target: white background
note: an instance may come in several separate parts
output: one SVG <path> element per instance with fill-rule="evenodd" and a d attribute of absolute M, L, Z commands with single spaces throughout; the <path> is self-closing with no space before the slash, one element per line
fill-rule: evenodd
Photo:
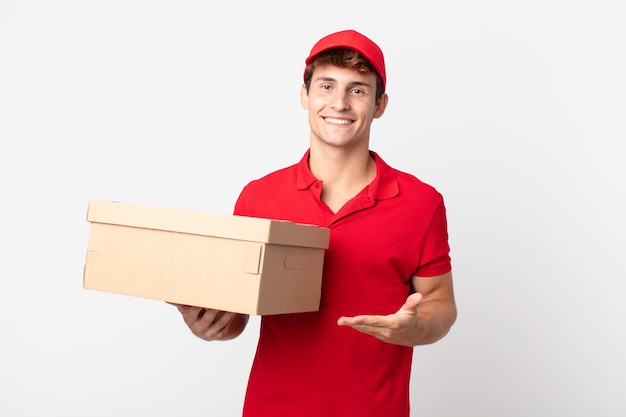
<path fill-rule="evenodd" d="M 439 189 L 447 203 L 459 318 L 448 337 L 436 344 L 415 349 L 412 392 L 413 415 L 422 417 L 622 416 L 626 414 L 626 307 L 625 302 L 626 196 L 623 142 L 626 137 L 626 4 L 620 0 L 571 0 L 394 2 L 366 1 L 269 2 L 141 1 L 0 1 L 0 282 L 0 416 L 238 416 L 258 330 L 257 317 L 240 339 L 224 343 L 206 343 L 192 336 L 173 307 L 161 302 L 82 289 L 82 275 L 88 232 L 85 216 L 89 198 L 230 214 L 239 191 L 249 180 L 298 161 L 308 146 L 308 126 L 298 98 L 304 59 L 315 41 L 332 31 L 353 28 L 374 39 L 386 53 L 390 102 L 385 115 L 374 123 L 372 146 L 391 165 L 412 173 Z"/>

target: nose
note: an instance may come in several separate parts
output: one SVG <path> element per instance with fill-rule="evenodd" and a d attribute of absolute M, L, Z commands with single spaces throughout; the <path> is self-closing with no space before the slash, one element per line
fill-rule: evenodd
<path fill-rule="evenodd" d="M 337 89 L 331 98 L 331 107 L 335 110 L 344 110 L 349 108 L 349 97 L 347 93 L 338 89 Z"/>

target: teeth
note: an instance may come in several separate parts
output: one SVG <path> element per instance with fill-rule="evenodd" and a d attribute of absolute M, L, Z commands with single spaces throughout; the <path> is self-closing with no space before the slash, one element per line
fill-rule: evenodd
<path fill-rule="evenodd" d="M 350 124 L 351 123 L 349 120 L 330 118 L 325 118 L 326 121 L 333 124 L 346 125 Z"/>

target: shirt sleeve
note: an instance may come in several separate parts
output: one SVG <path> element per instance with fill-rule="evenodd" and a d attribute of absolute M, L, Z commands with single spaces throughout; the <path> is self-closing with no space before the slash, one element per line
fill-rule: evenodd
<path fill-rule="evenodd" d="M 247 184 L 240 193 L 236 201 L 233 214 L 243 216 L 250 216 L 250 211 L 248 199 L 248 190 L 249 184 Z"/>
<path fill-rule="evenodd" d="M 424 236 L 422 244 L 422 251 L 420 264 L 413 275 L 418 276 L 427 277 L 441 275 L 450 271 L 451 267 L 450 249 L 448 241 L 448 234 L 446 210 L 442 199 L 434 212 L 432 218 Z"/>

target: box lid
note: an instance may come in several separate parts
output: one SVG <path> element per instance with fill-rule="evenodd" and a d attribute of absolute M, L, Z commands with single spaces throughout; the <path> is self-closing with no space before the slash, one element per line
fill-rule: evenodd
<path fill-rule="evenodd" d="M 275 244 L 328 249 L 330 233 L 329 229 L 313 225 L 306 225 L 280 220 L 267 219 L 167 208 L 131 204 L 109 201 L 90 200 L 87 215 L 87 221 L 91 222 L 127 226 L 233 239 Z"/>

